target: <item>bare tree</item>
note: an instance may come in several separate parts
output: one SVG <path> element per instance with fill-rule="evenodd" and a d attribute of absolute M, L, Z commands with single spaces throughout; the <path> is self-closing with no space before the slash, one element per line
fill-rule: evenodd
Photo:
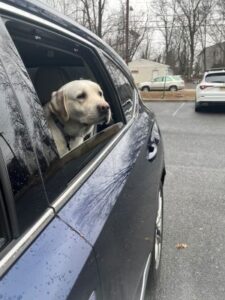
<path fill-rule="evenodd" d="M 80 24 L 86 27 L 93 32 L 101 37 L 105 34 L 102 33 L 103 27 L 103 17 L 105 10 L 107 0 L 97 0 L 99 1 L 91 0 L 40 0 L 46 3 L 62 13 L 67 16 L 76 21 Z"/>
<path fill-rule="evenodd" d="M 188 76 L 190 79 L 193 74 L 195 56 L 196 48 L 198 42 L 197 38 L 198 38 L 199 31 L 201 27 L 206 20 L 211 11 L 212 8 L 216 0 L 210 0 L 206 1 L 202 0 L 173 0 L 173 6 L 176 7 L 176 16 L 180 26 L 184 31 L 187 41 L 190 53 L 189 67 Z"/>
<path fill-rule="evenodd" d="M 154 2 L 152 8 L 154 12 L 158 29 L 160 30 L 163 36 L 164 40 L 164 62 L 167 64 L 171 64 L 170 60 L 171 56 L 170 54 L 174 36 L 174 32 L 176 21 L 176 13 L 175 15 L 176 7 L 176 2 L 172 2 L 172 4 L 170 0 L 156 0 L 158 1 Z"/>
<path fill-rule="evenodd" d="M 81 22 L 82 18 L 82 12 L 80 0 L 40 0 L 43 2 L 47 4 L 60 12 L 65 15 L 68 16 L 74 20 L 78 21 L 79 19 Z"/>
<path fill-rule="evenodd" d="M 214 67 L 217 67 L 218 65 L 222 66 L 225 65 L 225 2 L 222 0 L 218 0 L 216 8 L 214 14 L 211 19 L 210 25 L 208 27 L 208 34 L 210 35 L 211 39 L 216 45 L 216 47 L 220 53 L 220 61 L 215 61 L 214 63 Z"/>
<path fill-rule="evenodd" d="M 141 58 L 150 60 L 150 59 L 154 60 L 157 55 L 155 52 L 155 50 L 152 44 L 153 39 L 154 29 L 150 27 L 145 36 L 145 37 L 144 41 L 143 41 L 140 53 L 140 56 Z"/>
<path fill-rule="evenodd" d="M 131 61 L 137 52 L 143 53 L 139 51 L 142 46 L 144 47 L 146 46 L 146 42 L 148 30 L 148 19 L 149 21 L 148 14 L 141 12 L 135 12 L 133 8 L 130 7 L 128 33 L 129 35 L 129 41 L 127 57 L 125 52 L 126 38 L 125 34 L 126 30 L 126 18 L 125 14 L 126 10 L 123 2 L 121 1 L 120 5 L 120 9 L 118 11 L 114 11 L 113 16 L 110 23 L 111 27 L 106 34 L 105 39 L 110 46 L 125 59 L 126 58 L 128 62 Z"/>
<path fill-rule="evenodd" d="M 52 6 L 67 16 L 78 22 L 105 40 L 125 59 L 125 26 L 126 28 L 125 19 L 126 19 L 125 12 L 125 1 L 121 0 L 119 9 L 112 11 L 108 10 L 108 0 L 97 0 L 99 1 L 91 0 L 40 0 Z M 147 35 L 148 29 L 148 13 L 144 12 L 134 12 L 132 8 L 130 12 L 129 27 L 128 35 L 129 33 L 128 61 L 131 61 L 132 59 L 139 50 Z"/>

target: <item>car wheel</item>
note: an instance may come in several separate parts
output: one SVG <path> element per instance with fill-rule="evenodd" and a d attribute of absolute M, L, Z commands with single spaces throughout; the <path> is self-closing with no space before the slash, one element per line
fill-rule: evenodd
<path fill-rule="evenodd" d="M 171 86 L 170 88 L 169 86 L 169 91 L 177 91 L 178 90 L 177 86 Z"/>
<path fill-rule="evenodd" d="M 155 295 L 155 291 L 160 272 L 161 260 L 162 247 L 163 227 L 163 188 L 161 187 L 159 191 L 158 198 L 158 207 L 156 220 L 155 225 L 155 232 L 153 249 L 151 255 L 151 264 L 149 272 L 148 279 L 146 287 L 145 299 L 148 300 L 150 295 L 150 299 L 154 299 Z"/>
<path fill-rule="evenodd" d="M 150 90 L 150 88 L 148 86 L 144 86 L 144 88 L 143 86 L 141 90 L 145 92 L 149 92 Z"/>
<path fill-rule="evenodd" d="M 201 110 L 201 105 L 200 104 L 196 102 L 195 105 L 195 112 L 200 112 Z"/>

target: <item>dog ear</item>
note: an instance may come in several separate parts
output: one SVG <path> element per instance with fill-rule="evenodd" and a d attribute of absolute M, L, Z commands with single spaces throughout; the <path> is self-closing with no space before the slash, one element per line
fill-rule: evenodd
<path fill-rule="evenodd" d="M 56 115 L 60 119 L 65 122 L 69 120 L 69 116 L 66 105 L 66 98 L 63 92 L 64 91 L 56 91 L 52 93 L 51 98 L 51 99 L 49 107 L 50 111 Z"/>

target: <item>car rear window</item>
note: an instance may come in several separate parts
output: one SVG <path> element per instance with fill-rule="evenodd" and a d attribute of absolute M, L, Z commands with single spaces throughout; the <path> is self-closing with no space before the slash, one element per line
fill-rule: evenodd
<path fill-rule="evenodd" d="M 225 83 L 225 73 L 215 73 L 213 74 L 208 74 L 205 79 L 206 82 L 219 83 Z"/>

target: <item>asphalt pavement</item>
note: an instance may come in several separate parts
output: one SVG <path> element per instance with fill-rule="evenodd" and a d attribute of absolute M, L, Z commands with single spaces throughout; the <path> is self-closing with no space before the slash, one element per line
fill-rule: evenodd
<path fill-rule="evenodd" d="M 163 136 L 167 173 L 164 189 L 164 232 L 161 274 L 155 296 L 155 300 L 225 300 L 225 294 L 225 109 L 216 112 L 208 111 L 199 114 L 194 111 L 194 103 L 179 103 L 151 102 L 145 104 L 155 112 Z M 177 249 L 178 244 L 184 244 L 185 249 Z"/>

